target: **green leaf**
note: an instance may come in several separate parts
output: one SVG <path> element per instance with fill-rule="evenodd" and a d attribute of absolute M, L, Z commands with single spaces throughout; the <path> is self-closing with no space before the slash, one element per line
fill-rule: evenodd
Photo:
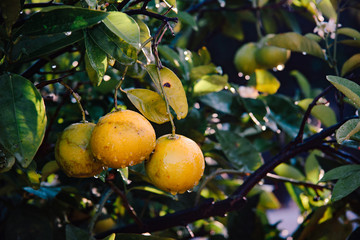
<path fill-rule="evenodd" d="M 213 74 L 211 75 L 205 75 L 194 85 L 193 92 L 198 95 L 207 94 L 213 92 L 217 92 L 222 90 L 228 83 L 228 75 L 222 75 Z"/>
<path fill-rule="evenodd" d="M 360 32 L 352 28 L 348 28 L 344 27 L 345 28 L 339 28 L 337 31 L 338 34 L 341 34 L 349 37 L 354 39 L 355 40 L 360 40 Z"/>
<path fill-rule="evenodd" d="M 5 22 L 6 32 L 9 37 L 11 34 L 11 29 L 13 25 L 14 24 L 15 24 L 17 20 L 21 10 L 21 1 L 19 0 L 2 0 L 0 4 L 3 21 Z"/>
<path fill-rule="evenodd" d="M 188 112 L 188 105 L 186 95 L 182 84 L 180 80 L 176 75 L 176 74 L 169 69 L 165 67 L 159 70 L 157 68 L 155 65 L 148 65 L 147 70 L 156 87 L 158 92 L 162 92 L 162 88 L 164 89 L 165 95 L 170 105 L 173 109 L 177 115 L 178 120 L 185 118 Z M 158 79 L 160 75 L 160 80 Z M 161 88 L 160 83 L 162 86 Z"/>
<path fill-rule="evenodd" d="M 356 171 L 351 171 L 350 175 L 344 178 L 340 178 L 335 185 L 333 190 L 332 193 L 332 201 L 337 201 L 345 197 L 360 187 L 360 170 Z"/>
<path fill-rule="evenodd" d="M 337 43 L 339 43 L 353 47 L 360 48 L 360 40 L 342 40 Z"/>
<path fill-rule="evenodd" d="M 305 53 L 324 59 L 324 53 L 321 48 L 319 44 L 315 41 L 294 32 L 290 32 L 286 33 L 278 34 L 271 38 L 266 42 L 270 45 L 271 45 L 288 49 L 292 51 Z"/>
<path fill-rule="evenodd" d="M 175 12 L 176 13 L 178 13 L 177 4 L 176 5 L 176 0 L 164 0 L 165 4 L 170 8 L 171 6 L 171 10 Z"/>
<path fill-rule="evenodd" d="M 101 11 L 90 10 L 88 9 L 69 6 L 57 6 L 55 7 L 50 7 L 44 8 L 40 11 L 31 16 L 24 24 L 20 30 L 19 30 L 21 34 L 26 35 L 33 35 L 54 34 L 58 33 L 75 31 L 81 29 L 83 29 L 96 24 L 108 16 L 108 13 Z"/>
<path fill-rule="evenodd" d="M 184 11 L 179 11 L 177 15 L 178 18 L 181 22 L 189 25 L 196 31 L 198 30 L 197 23 L 195 19 L 195 17 Z"/>
<path fill-rule="evenodd" d="M 107 27 L 109 29 L 120 38 L 122 39 L 133 46 L 137 49 L 141 48 L 140 47 L 140 30 L 138 25 L 136 21 L 132 18 L 126 14 L 121 12 L 108 12 L 109 14 L 103 21 L 103 22 Z"/>
<path fill-rule="evenodd" d="M 317 6 L 321 13 L 327 17 L 327 18 L 331 19 L 335 19 L 337 18 L 337 14 L 330 0 L 321 0 L 317 5 Z"/>
<path fill-rule="evenodd" d="M 0 144 L 8 151 L 15 156 L 18 162 L 25 168 L 30 164 L 38 149 L 42 142 L 44 135 L 47 121 L 44 102 L 39 92 L 30 81 L 18 75 L 12 74 L 3 74 L 0 78 L 0 104 L 2 107 L 2 111 L 0 111 Z"/>
<path fill-rule="evenodd" d="M 129 171 L 128 167 L 123 168 L 117 169 L 117 170 L 121 176 L 122 180 L 127 184 L 129 184 L 132 182 L 129 179 Z"/>
<path fill-rule="evenodd" d="M 341 179 L 345 178 L 349 176 L 355 171 L 360 171 L 360 165 L 356 165 L 352 164 L 350 165 L 346 165 L 342 166 L 332 169 L 324 174 L 323 178 L 319 181 L 322 182 L 328 181 L 332 180 Z"/>
<path fill-rule="evenodd" d="M 341 72 L 341 76 L 343 76 L 350 72 L 351 72 L 356 69 L 360 67 L 360 54 L 356 54 L 351 57 L 343 64 Z"/>
<path fill-rule="evenodd" d="M 354 103 L 357 107 L 358 108 L 360 108 L 360 86 L 354 82 L 347 79 L 335 76 L 331 76 L 329 75 L 328 74 L 327 79 L 331 83 L 340 91 Z"/>
<path fill-rule="evenodd" d="M 139 27 L 140 33 L 140 40 L 141 44 L 145 43 L 150 37 L 151 39 L 151 34 L 149 29 L 147 25 L 142 21 L 138 19 L 136 21 Z M 152 63 L 150 62 L 154 61 L 154 58 L 151 47 L 151 42 L 149 42 L 142 48 L 142 52 L 143 52 L 147 60 L 147 63 Z"/>
<path fill-rule="evenodd" d="M 73 44 L 83 39 L 83 33 L 80 31 L 76 31 L 69 34 L 62 33 L 50 35 L 30 36 L 21 36 L 18 41 L 17 40 L 12 49 L 10 57 L 11 57 L 12 61 L 18 61 L 23 62 L 32 60 L 40 58 L 40 57 L 48 55 L 61 49 L 65 47 Z"/>
<path fill-rule="evenodd" d="M 66 236 L 66 240 L 88 240 L 92 239 L 89 237 L 91 237 L 90 233 L 85 230 L 70 224 L 67 224 L 65 230 Z"/>
<path fill-rule="evenodd" d="M 259 152 L 255 148 L 250 141 L 232 132 L 228 131 L 216 130 L 216 136 L 222 148 L 222 150 L 225 154 L 227 158 L 237 169 L 242 170 L 246 172 L 251 172 L 255 170 L 261 166 L 263 162 L 262 158 Z"/>
<path fill-rule="evenodd" d="M 133 89 L 131 90 L 125 91 L 129 99 L 140 112 L 149 120 L 158 124 L 161 124 L 170 120 L 166 110 L 166 104 L 163 98 L 157 93 L 153 91 L 145 89 Z"/>
<path fill-rule="evenodd" d="M 126 42 L 120 38 L 111 31 L 102 23 L 90 29 L 89 29 L 88 33 L 91 37 L 94 42 L 105 52 L 121 63 L 121 64 L 128 65 L 132 64 L 137 58 L 137 49 L 130 44 Z"/>
<path fill-rule="evenodd" d="M 85 65 L 89 78 L 91 82 L 94 86 L 98 86 L 100 85 L 107 68 L 107 62 L 108 64 L 107 55 L 86 33 L 85 35 L 85 45 L 86 49 L 85 60 Z"/>
<path fill-rule="evenodd" d="M 301 90 L 305 97 L 306 98 L 311 98 L 311 86 L 306 78 L 303 74 L 296 70 L 292 70 L 290 73 L 290 75 L 295 77 Z"/>
<path fill-rule="evenodd" d="M 305 180 L 305 176 L 296 168 L 288 164 L 283 163 L 279 165 L 274 169 L 274 172 L 280 176 L 284 177 L 301 181 Z"/>
<path fill-rule="evenodd" d="M 209 63 L 211 64 L 197 66 L 192 68 L 190 74 L 190 78 L 193 82 L 194 81 L 201 79 L 204 75 L 215 74 L 213 73 L 218 73 L 217 70 L 216 66 L 212 63 Z"/>
<path fill-rule="evenodd" d="M 334 111 L 328 106 L 324 105 L 317 105 L 312 108 L 311 113 L 315 118 L 319 119 L 324 126 L 329 127 L 337 123 L 336 115 Z M 314 100 L 310 98 L 306 98 L 308 99 L 304 99 L 298 102 L 298 106 L 300 106 L 305 112 L 311 103 Z"/>
<path fill-rule="evenodd" d="M 338 143 L 340 144 L 344 143 L 344 141 L 352 139 L 350 140 L 352 140 L 360 142 L 360 133 L 358 127 L 359 129 L 360 120 L 358 119 L 351 119 L 347 121 L 336 131 L 336 138 Z"/>
<path fill-rule="evenodd" d="M 136 190 L 140 190 L 149 192 L 160 195 L 168 197 L 172 199 L 174 199 L 174 195 L 170 194 L 171 193 L 166 192 L 154 187 L 150 186 L 134 186 L 136 187 L 132 187 L 128 190 L 131 191 Z"/>
<path fill-rule="evenodd" d="M 301 109 L 293 103 L 291 99 L 282 95 L 276 94 L 278 95 L 270 95 L 265 98 L 265 100 L 270 110 L 270 114 L 267 118 L 273 119 L 279 126 L 282 130 L 286 132 L 289 136 L 294 137 L 297 135 L 299 126 L 300 126 L 302 117 Z"/>
<path fill-rule="evenodd" d="M 103 239 L 104 240 L 115 240 L 116 239 L 116 235 L 117 234 L 113 233 L 112 234 Z"/>
<path fill-rule="evenodd" d="M 260 197 L 259 204 L 262 208 L 267 209 L 277 209 L 281 207 L 281 205 L 279 201 L 273 192 L 263 191 L 260 193 Z"/>
<path fill-rule="evenodd" d="M 279 88 L 280 87 L 280 83 L 275 76 L 270 73 L 269 71 L 262 69 L 257 69 L 255 70 L 256 78 L 256 85 L 255 87 L 258 91 L 271 94 L 275 94 Z"/>
<path fill-rule="evenodd" d="M 218 111 L 229 114 L 233 114 L 234 112 L 231 108 L 232 103 L 234 98 L 232 93 L 224 90 L 225 91 L 215 92 L 211 93 L 201 97 L 200 100 L 203 103 L 209 106 Z"/>
<path fill-rule="evenodd" d="M 320 171 L 321 173 L 321 168 L 317 160 L 316 156 L 321 154 L 319 151 L 315 150 L 313 151 L 312 151 L 306 159 L 305 163 L 305 167 L 306 179 L 314 183 L 316 183 L 319 181 Z"/>
<path fill-rule="evenodd" d="M 167 60 L 172 66 L 183 71 L 184 71 L 184 69 L 178 53 L 168 46 L 166 45 L 159 45 L 158 48 L 158 50 L 161 56 Z"/>

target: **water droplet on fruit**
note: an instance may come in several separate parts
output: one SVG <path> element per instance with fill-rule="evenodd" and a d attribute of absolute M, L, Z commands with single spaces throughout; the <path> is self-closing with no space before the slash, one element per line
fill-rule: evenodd
<path fill-rule="evenodd" d="M 306 52 L 302 52 L 303 55 L 307 55 L 307 53 Z"/>
<path fill-rule="evenodd" d="M 194 190 L 192 189 L 188 189 L 187 192 L 190 193 Z"/>
<path fill-rule="evenodd" d="M 99 175 L 94 175 L 94 179 L 95 177 L 96 179 L 99 178 Z"/>

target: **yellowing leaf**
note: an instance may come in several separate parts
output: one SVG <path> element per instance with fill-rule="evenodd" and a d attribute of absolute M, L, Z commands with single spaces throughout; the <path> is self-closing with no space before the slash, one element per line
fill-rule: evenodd
<path fill-rule="evenodd" d="M 280 87 L 280 83 L 275 76 L 274 76 L 269 72 L 267 70 L 261 69 L 257 69 L 255 70 L 256 78 L 256 85 L 255 87 L 258 91 L 271 94 L 275 94 L 279 88 Z"/>
<path fill-rule="evenodd" d="M 57 172 L 60 168 L 56 161 L 54 159 L 53 161 L 47 162 L 43 167 L 41 172 L 42 174 L 41 181 L 43 181 L 51 174 Z"/>
<path fill-rule="evenodd" d="M 185 118 L 188 112 L 188 105 L 186 95 L 182 84 L 180 80 L 176 75 L 176 74 L 169 69 L 165 67 L 158 71 L 156 65 L 148 65 L 147 70 L 155 85 L 158 91 L 162 92 L 161 88 L 163 88 L 166 96 L 168 100 L 169 104 L 173 109 L 177 115 L 177 119 Z M 160 81 L 159 78 L 159 73 L 160 75 Z"/>
<path fill-rule="evenodd" d="M 321 105 L 315 105 L 311 111 L 311 114 L 316 118 L 320 120 L 322 124 L 326 127 L 329 127 L 337 123 L 337 121 L 335 113 L 329 106 Z M 313 100 L 309 98 L 307 99 L 302 100 L 297 104 L 305 111 Z"/>
<path fill-rule="evenodd" d="M 274 169 L 274 171 L 275 173 L 283 177 L 287 177 L 288 178 L 297 180 L 301 181 L 305 180 L 305 176 L 296 168 L 288 164 L 283 163 L 279 165 Z"/>
<path fill-rule="evenodd" d="M 346 61 L 343 65 L 341 72 L 341 76 L 343 76 L 352 71 L 360 67 L 360 54 L 355 54 Z"/>
<path fill-rule="evenodd" d="M 133 89 L 126 92 L 129 99 L 140 112 L 148 119 L 153 122 L 160 124 L 169 121 L 169 117 L 166 110 L 166 104 L 163 98 L 157 93 L 153 91 L 145 89 Z"/>

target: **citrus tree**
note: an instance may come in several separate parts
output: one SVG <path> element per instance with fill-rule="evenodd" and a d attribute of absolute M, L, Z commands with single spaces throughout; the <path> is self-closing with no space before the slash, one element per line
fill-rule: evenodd
<path fill-rule="evenodd" d="M 359 239 L 360 191 L 360 120 L 358 114 L 360 103 L 359 69 L 360 61 L 359 2 L 355 0 L 204 0 L 198 1 L 154 0 L 55 0 L 1 0 L 0 30 L 0 239 L 188 239 L 199 237 L 206 239 Z M 269 221 L 267 211 L 281 208 L 284 192 L 297 205 L 300 215 L 297 230 L 289 233 Z"/>

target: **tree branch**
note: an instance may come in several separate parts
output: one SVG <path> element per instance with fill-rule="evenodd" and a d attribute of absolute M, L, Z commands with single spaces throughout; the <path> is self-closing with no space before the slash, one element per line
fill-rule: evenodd
<path fill-rule="evenodd" d="M 119 11 L 120 11 L 131 1 L 129 0 L 123 0 L 122 2 L 118 4 L 117 9 Z"/>
<path fill-rule="evenodd" d="M 123 13 L 125 13 L 129 15 L 135 15 L 139 14 L 148 16 L 165 22 L 173 22 L 177 23 L 178 22 L 178 18 L 176 17 L 167 17 L 164 15 L 163 15 L 148 11 L 146 9 L 140 8 L 142 9 L 136 9 L 128 10 Z"/>
<path fill-rule="evenodd" d="M 322 139 L 331 135 L 346 121 L 355 117 L 351 117 L 332 126 L 304 140 L 305 141 L 294 145 L 293 141 L 291 147 L 286 146 L 285 149 L 263 165 L 247 178 L 244 182 L 231 196 L 224 200 L 215 202 L 211 199 L 206 199 L 200 205 L 160 217 L 144 220 L 142 228 L 135 224 L 128 225 L 118 228 L 96 235 L 95 237 L 100 239 L 112 233 L 135 233 L 152 232 L 161 230 L 176 226 L 183 226 L 194 221 L 214 216 L 223 216 L 228 212 L 242 208 L 246 202 L 245 198 L 248 192 L 261 180 L 278 165 L 286 161 L 300 153 L 316 148 L 322 141 Z"/>

